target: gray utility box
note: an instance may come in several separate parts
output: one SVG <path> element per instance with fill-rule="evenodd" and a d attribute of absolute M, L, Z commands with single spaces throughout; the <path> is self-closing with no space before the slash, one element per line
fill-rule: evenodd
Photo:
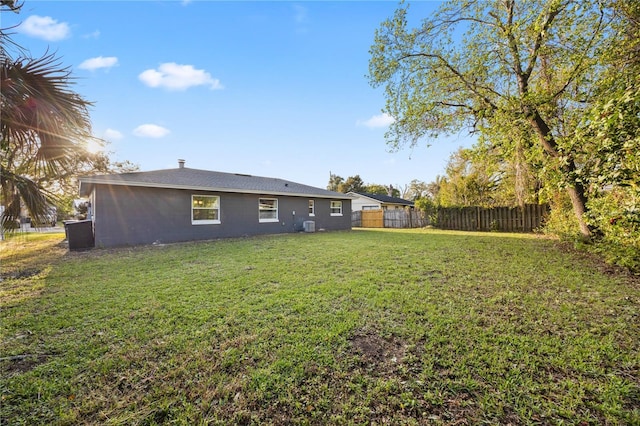
<path fill-rule="evenodd" d="M 304 220 L 303 225 L 304 232 L 312 233 L 315 232 L 315 222 L 313 221 L 305 221 Z"/>
<path fill-rule="evenodd" d="M 65 228 L 65 232 L 70 250 L 86 250 L 94 247 L 94 238 L 92 222 L 91 220 L 82 220 L 80 221 L 66 221 L 64 224 Z"/>

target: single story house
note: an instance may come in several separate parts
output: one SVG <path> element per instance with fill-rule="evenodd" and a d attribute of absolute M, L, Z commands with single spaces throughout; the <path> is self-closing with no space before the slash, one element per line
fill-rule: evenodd
<path fill-rule="evenodd" d="M 334 192 L 281 179 L 194 169 L 184 167 L 184 161 L 180 159 L 178 168 L 143 172 L 80 177 L 80 195 L 89 199 L 91 206 L 91 219 L 96 247 L 106 247 L 174 242 L 318 230 L 351 230 L 351 198 L 345 194 Z"/>
<path fill-rule="evenodd" d="M 378 194 L 353 192 L 348 193 L 352 198 L 352 211 L 369 210 L 376 210 L 381 209 L 385 210 L 390 209 L 413 208 L 415 203 L 401 198 Z"/>

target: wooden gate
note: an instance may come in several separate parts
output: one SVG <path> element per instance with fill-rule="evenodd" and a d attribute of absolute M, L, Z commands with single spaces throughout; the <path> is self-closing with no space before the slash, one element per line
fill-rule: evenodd
<path fill-rule="evenodd" d="M 377 210 L 363 210 L 361 219 L 362 221 L 361 226 L 364 228 L 384 228 L 384 211 L 381 209 Z"/>

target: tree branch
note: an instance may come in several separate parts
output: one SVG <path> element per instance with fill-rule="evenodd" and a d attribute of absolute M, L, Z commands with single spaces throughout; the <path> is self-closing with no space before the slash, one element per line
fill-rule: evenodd
<path fill-rule="evenodd" d="M 409 58 L 418 57 L 424 57 L 430 59 L 436 59 L 446 68 L 457 77 L 460 82 L 476 96 L 483 100 L 488 105 L 495 110 L 497 109 L 497 105 L 485 95 L 478 91 L 479 85 L 470 83 L 461 72 L 440 55 L 424 53 L 412 53 L 399 57 L 398 60 L 401 61 Z M 487 90 L 497 95 L 502 96 L 489 88 L 481 87 L 485 90 Z"/>
<path fill-rule="evenodd" d="M 577 75 L 578 71 L 582 66 L 589 51 L 591 47 L 595 41 L 596 37 L 600 32 L 604 19 L 604 13 L 602 9 L 600 11 L 600 17 L 598 20 L 598 24 L 587 44 L 587 47 L 583 50 L 579 60 L 573 68 L 566 82 L 560 90 L 553 94 L 552 99 L 554 99 L 561 95 L 569 86 L 574 80 Z"/>
<path fill-rule="evenodd" d="M 566 6 L 566 5 L 562 7 L 551 8 L 548 13 L 546 17 L 543 25 L 541 29 L 536 36 L 533 47 L 531 56 L 526 71 L 524 71 L 524 76 L 526 77 L 527 81 L 535 67 L 540 50 L 542 46 L 542 42 L 547 33 L 548 30 L 555 19 L 562 11 Z"/>

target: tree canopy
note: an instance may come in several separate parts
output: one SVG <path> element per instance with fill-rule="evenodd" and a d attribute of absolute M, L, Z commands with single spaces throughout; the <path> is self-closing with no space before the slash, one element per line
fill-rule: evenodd
<path fill-rule="evenodd" d="M 426 138 L 435 138 L 465 129 L 487 137 L 513 159 L 518 151 L 529 157 L 535 151 L 556 179 L 555 184 L 566 189 L 583 236 L 592 232 L 584 218 L 587 207 L 587 193 L 583 180 L 576 178 L 582 163 L 582 150 L 572 142 L 578 123 L 596 99 L 594 85 L 603 74 L 602 52 L 612 47 L 618 35 L 613 14 L 596 1 L 550 0 L 514 1 L 453 0 L 443 4 L 435 14 L 423 20 L 418 28 L 409 28 L 409 6 L 401 6 L 392 18 L 381 24 L 370 52 L 370 81 L 373 86 L 384 86 L 386 95 L 385 112 L 396 118 L 386 135 L 390 145 L 397 149 L 407 144 L 413 146 Z"/>
<path fill-rule="evenodd" d="M 390 193 L 392 196 L 399 197 L 401 194 L 399 190 L 391 185 L 387 186 L 373 183 L 365 184 L 362 178 L 357 174 L 353 176 L 349 176 L 346 180 L 342 177 L 336 174 L 330 173 L 330 178 L 327 187 L 328 190 L 344 193 L 353 192 L 386 195 Z"/>

